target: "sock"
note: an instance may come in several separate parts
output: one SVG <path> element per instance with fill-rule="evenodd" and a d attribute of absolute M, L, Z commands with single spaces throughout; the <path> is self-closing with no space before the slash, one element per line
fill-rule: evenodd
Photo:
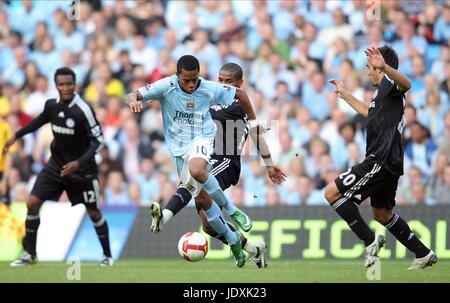
<path fill-rule="evenodd" d="M 207 219 L 209 223 L 215 231 L 219 234 L 223 236 L 228 243 L 235 243 L 239 240 L 235 232 L 233 232 L 223 218 L 222 213 L 219 207 L 213 202 L 208 210 L 203 210 Z"/>
<path fill-rule="evenodd" d="M 171 211 L 173 217 L 175 215 L 183 208 L 189 203 L 192 198 L 191 194 L 186 188 L 182 187 L 178 187 L 175 193 L 168 202 L 165 208 L 166 209 Z"/>
<path fill-rule="evenodd" d="M 257 247 L 250 241 L 246 240 L 246 242 L 243 246 L 244 251 L 252 255 L 256 255 L 258 251 L 257 252 Z"/>
<path fill-rule="evenodd" d="M 347 223 L 351 229 L 358 237 L 360 239 L 364 241 L 366 247 L 370 245 L 375 239 L 375 235 L 373 231 L 369 227 L 365 221 L 363 220 L 355 203 L 345 197 L 342 197 L 337 200 L 331 203 L 331 205 L 335 210 Z"/>
<path fill-rule="evenodd" d="M 166 224 L 174 215 L 174 214 L 171 210 L 167 209 L 163 209 L 162 212 L 162 217 L 163 215 L 162 222 L 164 224 Z"/>
<path fill-rule="evenodd" d="M 168 202 L 166 206 L 162 211 L 163 218 L 162 220 L 162 224 L 165 224 L 183 208 L 187 205 L 192 198 L 192 194 L 184 187 L 180 186 L 181 187 L 178 187 L 175 193 Z"/>
<path fill-rule="evenodd" d="M 218 182 L 216 178 L 210 173 L 207 180 L 203 185 L 203 187 L 207 192 L 212 199 L 227 212 L 228 216 L 234 213 L 237 209 L 233 204 L 232 202 L 228 200 L 220 187 Z"/>
<path fill-rule="evenodd" d="M 411 230 L 407 223 L 397 214 L 394 214 L 392 218 L 384 225 L 389 231 L 389 232 L 395 236 L 398 241 L 402 243 L 402 244 L 416 255 L 416 258 L 421 258 L 427 255 L 430 251 L 417 237 Z"/>
<path fill-rule="evenodd" d="M 40 224 L 40 222 L 39 213 L 32 213 L 28 212 L 27 215 L 25 225 L 26 229 L 26 233 L 25 238 L 23 242 L 24 246 L 24 248 L 30 255 L 35 256 L 36 256 L 36 249 L 37 231 Z"/>
<path fill-rule="evenodd" d="M 95 222 L 94 223 L 95 229 L 97 234 L 103 250 L 103 254 L 107 257 L 111 257 L 110 245 L 109 240 L 109 234 L 108 225 L 106 220 L 103 216 L 99 221 Z"/>
<path fill-rule="evenodd" d="M 228 243 L 224 236 L 219 234 L 216 231 L 215 234 L 211 234 L 209 235 L 221 241 L 223 244 L 228 245 Z M 231 231 L 235 232 L 236 230 L 233 225 L 228 222 L 227 223 L 227 224 L 231 230 Z M 242 237 L 242 246 L 243 248 L 247 240 L 245 237 Z"/>

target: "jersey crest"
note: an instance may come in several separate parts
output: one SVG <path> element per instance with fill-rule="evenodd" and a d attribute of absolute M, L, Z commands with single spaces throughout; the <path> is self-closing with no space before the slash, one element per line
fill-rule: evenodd
<path fill-rule="evenodd" d="M 195 110 L 195 101 L 191 99 L 192 100 L 187 100 L 186 103 L 186 110 L 192 111 Z"/>
<path fill-rule="evenodd" d="M 69 128 L 74 128 L 75 124 L 75 122 L 72 118 L 68 118 L 66 121 L 66 126 Z"/>

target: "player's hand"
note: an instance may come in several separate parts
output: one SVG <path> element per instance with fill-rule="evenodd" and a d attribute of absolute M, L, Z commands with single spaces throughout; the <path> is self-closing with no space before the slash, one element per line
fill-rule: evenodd
<path fill-rule="evenodd" d="M 371 48 L 367 48 L 365 51 L 365 53 L 368 59 L 368 61 L 374 68 L 378 68 L 382 70 L 384 70 L 386 64 L 384 59 L 380 52 L 376 47 L 372 46 Z"/>
<path fill-rule="evenodd" d="M 343 82 L 339 80 L 333 79 L 332 79 L 328 81 L 328 82 L 334 85 L 335 85 L 334 93 L 338 95 L 340 98 L 345 99 L 347 96 L 347 91 L 345 90 Z"/>
<path fill-rule="evenodd" d="M 78 161 L 71 161 L 63 166 L 61 171 L 60 176 L 67 176 L 75 172 L 79 169 L 80 166 Z"/>
<path fill-rule="evenodd" d="M 141 101 L 137 98 L 140 97 L 136 91 L 135 92 L 125 95 L 125 101 L 129 106 L 131 111 L 134 112 L 139 112 L 143 109 L 143 105 Z"/>
<path fill-rule="evenodd" d="M 272 182 L 279 185 L 286 180 L 287 176 L 278 166 L 274 165 L 272 166 L 267 166 L 267 169 L 268 175 Z"/>
<path fill-rule="evenodd" d="M 16 140 L 16 136 L 14 135 L 11 137 L 5 142 L 4 147 L 2 151 L 2 154 L 6 154 L 11 146 L 13 145 Z"/>
<path fill-rule="evenodd" d="M 143 103 L 140 101 L 135 101 L 130 104 L 129 105 L 131 111 L 134 112 L 138 112 L 142 111 L 143 107 Z"/>

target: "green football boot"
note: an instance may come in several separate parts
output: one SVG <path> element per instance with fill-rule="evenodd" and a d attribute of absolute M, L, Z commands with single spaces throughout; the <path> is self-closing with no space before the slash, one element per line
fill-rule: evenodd
<path fill-rule="evenodd" d="M 238 237 L 238 241 L 235 244 L 231 245 L 230 244 L 231 251 L 235 259 L 236 263 L 236 265 L 240 268 L 244 266 L 246 260 L 246 256 L 242 249 L 241 238 L 240 234 L 237 231 L 236 233 Z"/>
<path fill-rule="evenodd" d="M 242 230 L 246 232 L 250 231 L 252 227 L 252 223 L 249 217 L 244 213 L 238 209 L 231 215 L 230 216 L 239 226 Z"/>

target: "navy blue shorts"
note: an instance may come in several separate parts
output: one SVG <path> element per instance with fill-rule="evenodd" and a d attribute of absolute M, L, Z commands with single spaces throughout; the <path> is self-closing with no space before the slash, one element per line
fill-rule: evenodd
<path fill-rule="evenodd" d="M 400 176 L 393 175 L 381 165 L 369 159 L 366 159 L 361 163 L 349 168 L 335 179 L 335 183 L 340 192 L 343 196 L 333 205 L 337 208 L 341 204 L 347 200 L 350 200 L 358 204 L 359 204 L 370 196 L 371 206 L 375 208 L 379 208 L 392 209 L 395 205 L 395 199 L 399 178 Z"/>

